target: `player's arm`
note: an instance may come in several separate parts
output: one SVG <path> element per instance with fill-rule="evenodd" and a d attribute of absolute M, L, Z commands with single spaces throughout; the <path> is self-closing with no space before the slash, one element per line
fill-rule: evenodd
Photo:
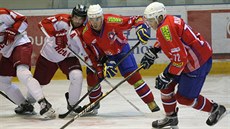
<path fill-rule="evenodd" d="M 152 48 L 151 46 L 144 55 L 142 59 L 141 58 L 141 63 L 139 64 L 143 65 L 144 70 L 145 69 L 149 69 L 151 66 L 152 65 L 153 65 L 155 61 L 158 57 L 157 53 L 160 51 L 161 51 L 160 44 L 157 40 Z"/>
<path fill-rule="evenodd" d="M 3 42 L 5 44 L 13 43 L 15 39 L 15 36 L 19 34 L 24 32 L 27 29 L 28 25 L 26 17 L 22 15 L 11 10 L 9 10 L 4 8 L 1 10 L 1 14 L 5 14 L 5 18 L 7 19 L 5 22 L 5 24 L 11 25 L 10 27 L 6 28 Z"/>
<path fill-rule="evenodd" d="M 162 48 L 165 54 L 167 55 L 171 62 L 170 63 L 167 69 L 162 73 L 156 78 L 156 86 L 154 86 L 158 89 L 163 89 L 167 88 L 169 83 L 177 76 L 181 74 L 185 67 L 188 59 L 187 60 L 187 56 L 186 51 L 180 38 L 177 34 L 175 27 L 173 28 L 170 26 L 166 25 L 157 30 L 157 36 L 161 43 L 162 42 L 163 42 L 168 45 L 167 46 L 163 48 Z"/>
<path fill-rule="evenodd" d="M 38 26 L 41 31 L 48 37 L 54 37 L 55 39 L 55 41 L 56 45 L 60 47 L 61 48 L 65 48 L 67 44 L 68 41 L 67 36 L 67 29 L 65 28 L 68 28 L 68 23 L 67 23 L 61 19 L 60 19 L 59 15 L 57 15 L 50 17 L 46 18 L 39 22 Z M 59 29 L 54 29 L 57 28 Z"/>
<path fill-rule="evenodd" d="M 130 25 L 127 27 L 131 27 L 130 30 L 133 27 L 135 27 L 136 31 L 136 34 L 139 41 L 144 45 L 146 45 L 150 37 L 150 35 L 149 30 L 148 32 L 149 27 L 144 21 L 142 16 L 133 16 L 128 19 L 130 20 L 123 20 L 127 23 L 126 24 Z"/>
<path fill-rule="evenodd" d="M 39 29 L 48 37 L 51 37 L 55 35 L 56 31 L 54 26 L 54 22 L 55 24 L 58 20 L 55 16 L 51 16 L 51 17 L 46 18 L 40 21 L 38 25 Z"/>

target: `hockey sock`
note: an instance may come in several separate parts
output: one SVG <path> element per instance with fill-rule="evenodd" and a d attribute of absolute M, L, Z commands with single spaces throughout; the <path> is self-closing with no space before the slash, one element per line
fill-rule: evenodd
<path fill-rule="evenodd" d="M 89 95 L 90 102 L 95 102 L 98 98 L 102 96 L 101 85 L 100 84 L 98 85 L 93 89 L 95 90 L 92 90 L 92 91 Z M 89 90 L 94 87 L 88 87 L 88 91 Z"/>
<path fill-rule="evenodd" d="M 192 107 L 198 110 L 204 111 L 207 112 L 211 112 L 212 108 L 212 104 L 213 105 L 211 101 L 201 95 L 199 95 L 198 98 L 194 99 L 194 105 L 193 103 Z"/>
<path fill-rule="evenodd" d="M 29 72 L 29 67 L 26 65 L 18 65 L 17 68 L 17 76 L 20 82 L 22 82 L 25 86 L 26 84 L 26 86 L 28 90 L 31 94 L 37 101 L 43 98 L 44 98 L 44 96 L 40 85 L 38 81 L 34 78 L 33 77 L 30 71 Z"/>
<path fill-rule="evenodd" d="M 133 85 L 137 94 L 138 94 L 143 101 L 147 104 L 153 102 L 154 102 L 154 97 L 149 87 L 146 83 L 142 78 L 139 72 L 138 72 L 134 74 L 131 78 L 127 80 L 129 84 Z M 131 73 L 127 73 L 123 76 L 126 77 Z"/>
<path fill-rule="evenodd" d="M 175 86 L 178 84 L 175 82 L 171 82 L 168 87 L 169 88 L 161 90 L 161 98 L 163 107 L 166 114 L 166 115 L 170 115 L 174 113 L 177 105 L 177 102 L 175 96 L 175 92 L 174 94 Z"/>
<path fill-rule="evenodd" d="M 88 88 L 88 92 L 91 88 L 95 88 L 94 89 L 89 95 L 90 102 L 94 102 L 95 101 L 101 96 L 102 96 L 103 93 L 102 92 L 101 85 L 100 84 L 96 86 L 95 86 L 99 81 L 99 80 L 96 74 L 92 73 L 93 72 L 88 72 L 87 75 L 87 80 Z M 93 87 L 94 86 L 96 87 Z"/>
<path fill-rule="evenodd" d="M 75 105 L 78 101 L 80 97 L 82 88 L 83 77 L 82 72 L 82 71 L 77 69 L 75 70 L 70 71 L 69 76 L 70 81 L 69 92 L 69 97 L 68 101 L 70 105 Z"/>
<path fill-rule="evenodd" d="M 25 102 L 25 99 L 20 90 L 17 86 L 11 83 L 11 77 L 6 77 L 0 76 L 0 90 L 5 92 L 7 96 L 11 99 L 18 105 L 19 105 L 24 102 Z"/>
<path fill-rule="evenodd" d="M 146 83 L 147 82 L 142 81 L 144 80 L 140 80 L 134 84 L 134 87 L 136 92 L 140 97 L 146 104 L 150 103 L 154 101 L 153 95 L 149 87 Z"/>

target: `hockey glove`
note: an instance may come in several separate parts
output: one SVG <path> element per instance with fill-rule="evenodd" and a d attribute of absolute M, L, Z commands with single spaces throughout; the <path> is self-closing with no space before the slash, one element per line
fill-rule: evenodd
<path fill-rule="evenodd" d="M 64 29 L 61 30 L 56 32 L 54 36 L 55 36 L 56 41 L 56 45 L 61 48 L 65 48 L 67 44 L 68 39 L 67 38 L 67 31 Z"/>
<path fill-rule="evenodd" d="M 99 61 L 99 62 L 103 64 L 107 62 L 108 61 L 108 57 L 106 56 L 104 56 L 100 58 Z"/>
<path fill-rule="evenodd" d="M 168 87 L 169 83 L 171 83 L 173 79 L 174 78 L 172 74 L 166 73 L 162 73 L 159 75 L 158 76 L 156 79 L 156 80 L 155 84 L 156 82 L 155 88 L 160 90 L 165 89 Z"/>
<path fill-rule="evenodd" d="M 100 81 L 104 79 L 104 74 L 103 70 L 104 68 L 103 64 L 100 63 L 99 62 L 95 68 L 97 76 Z"/>
<path fill-rule="evenodd" d="M 146 45 L 150 37 L 150 35 L 148 31 L 147 30 L 147 26 L 144 24 L 140 24 L 140 25 L 136 27 L 136 34 L 139 41 L 144 45 Z"/>
<path fill-rule="evenodd" d="M 146 52 L 144 56 L 141 60 L 141 66 L 142 64 L 144 69 L 149 69 L 152 64 L 154 64 L 154 61 L 158 58 L 156 50 L 156 48 L 150 48 L 150 50 L 149 48 L 147 52 Z"/>
<path fill-rule="evenodd" d="M 7 28 L 5 31 L 4 41 L 3 41 L 5 45 L 13 43 L 15 39 L 15 36 L 19 33 L 16 29 L 12 28 Z"/>
<path fill-rule="evenodd" d="M 104 71 L 106 75 L 106 77 L 110 78 L 114 77 L 117 73 L 117 69 L 115 68 L 116 64 L 114 61 L 108 61 L 106 64 L 105 70 Z"/>

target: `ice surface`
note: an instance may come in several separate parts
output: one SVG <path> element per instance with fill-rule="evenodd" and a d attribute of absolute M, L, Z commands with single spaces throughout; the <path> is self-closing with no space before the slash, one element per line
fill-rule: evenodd
<path fill-rule="evenodd" d="M 148 108 L 141 100 L 136 94 L 133 88 L 126 82 L 118 87 L 119 92 L 129 100 L 133 104 L 141 111 L 139 111 L 136 109 L 123 98 L 118 94 L 114 91 L 101 101 L 101 107 L 97 116 L 86 117 L 82 117 L 75 119 L 73 123 L 66 127 L 66 129 L 152 129 L 151 124 L 153 120 L 159 119 L 164 117 L 163 109 L 156 113 L 151 113 Z M 65 119 L 61 119 L 57 118 L 53 120 L 42 120 L 39 115 L 27 116 L 19 116 L 14 113 L 14 109 L 16 106 L 0 95 L 0 129 L 58 129 L 75 116 L 69 116 Z M 226 115 L 221 121 L 214 126 L 210 127 L 205 122 L 209 115 L 208 113 L 197 111 L 189 107 L 179 105 L 180 110 L 178 114 L 179 120 L 179 129 L 230 129 L 230 114 Z M 212 75 L 208 77 L 202 91 L 202 95 L 208 98 L 226 106 L 228 111 L 230 108 L 230 76 L 220 75 Z M 57 113 L 64 113 L 67 111 L 66 107 L 66 103 L 64 93 L 68 90 L 69 82 L 65 80 L 52 81 L 52 82 L 43 88 L 44 93 L 46 97 L 52 104 Z M 154 82 L 155 77 L 143 77 L 150 86 L 154 94 L 157 104 L 162 108 L 159 91 L 153 88 Z M 115 86 L 123 78 L 111 78 L 113 79 L 107 79 Z M 108 83 L 103 82 L 103 92 L 106 92 L 112 88 L 107 84 Z M 26 94 L 26 87 L 17 82 L 16 84 L 19 85 L 23 92 L 23 94 Z M 86 83 L 84 79 L 82 94 L 83 96 L 86 92 Z M 39 111 L 39 105 L 35 103 L 35 109 L 38 114 Z M 88 98 L 86 98 L 80 105 L 88 103 Z"/>

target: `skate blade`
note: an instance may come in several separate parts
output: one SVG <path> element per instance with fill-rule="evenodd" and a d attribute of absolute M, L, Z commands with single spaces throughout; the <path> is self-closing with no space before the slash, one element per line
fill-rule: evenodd
<path fill-rule="evenodd" d="M 47 112 L 42 115 L 41 114 L 41 119 L 44 120 L 49 120 L 54 119 L 58 116 L 57 115 L 54 110 L 51 110 Z"/>
<path fill-rule="evenodd" d="M 151 128 L 154 129 L 179 129 L 179 127 L 177 126 L 165 126 L 167 127 L 159 128 Z"/>
<path fill-rule="evenodd" d="M 25 112 L 21 114 L 17 114 L 17 113 L 15 114 L 20 115 L 29 116 L 36 115 L 38 114 L 34 111 L 32 112 Z"/>
<path fill-rule="evenodd" d="M 56 115 L 52 116 L 46 116 L 42 115 L 44 116 L 40 116 L 40 120 L 45 120 L 43 121 L 47 120 L 51 120 L 56 118 Z"/>
<path fill-rule="evenodd" d="M 87 112 L 83 115 L 82 116 L 82 117 L 86 117 L 89 116 L 87 117 L 93 116 L 97 116 L 98 112 L 96 111 L 92 111 L 94 112 Z"/>
<path fill-rule="evenodd" d="M 230 111 L 228 111 L 226 110 L 220 117 L 216 124 L 222 120 L 227 114 L 230 114 Z M 215 124 L 214 123 L 214 125 L 215 125 Z M 213 125 L 212 124 L 212 126 L 213 126 Z"/>
<path fill-rule="evenodd" d="M 79 114 L 77 113 L 73 111 L 69 113 L 69 116 L 75 116 Z"/>

